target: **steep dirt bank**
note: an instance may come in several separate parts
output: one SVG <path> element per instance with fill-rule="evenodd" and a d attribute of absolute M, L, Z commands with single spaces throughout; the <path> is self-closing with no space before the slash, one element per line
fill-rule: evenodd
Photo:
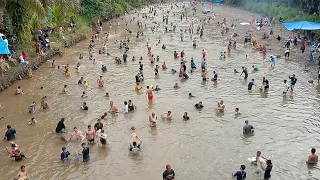
<path fill-rule="evenodd" d="M 13 84 L 16 80 L 20 80 L 22 78 L 27 78 L 27 71 L 29 67 L 32 68 L 37 65 L 37 66 L 40 65 L 48 60 L 58 52 L 54 52 L 56 53 L 47 54 L 43 56 L 40 56 L 30 59 L 28 65 L 20 65 L 16 67 L 14 67 L 5 73 L 1 76 L 0 81 L 0 92 L 4 90 Z M 68 41 L 69 45 L 72 46 L 77 43 L 85 39 L 86 37 L 85 35 L 81 34 L 74 34 Z"/>

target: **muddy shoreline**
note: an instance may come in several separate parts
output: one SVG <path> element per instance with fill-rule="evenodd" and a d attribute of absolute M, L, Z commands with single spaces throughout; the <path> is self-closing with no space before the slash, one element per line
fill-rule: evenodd
<path fill-rule="evenodd" d="M 0 79 L 0 92 L 5 90 L 6 89 L 10 86 L 14 84 L 17 80 L 20 80 L 24 78 L 28 78 L 27 74 L 27 70 L 28 68 L 32 68 L 32 70 L 34 66 L 39 66 L 44 63 L 48 60 L 52 58 L 53 56 L 57 54 L 57 52 L 52 52 L 54 53 L 47 54 L 43 56 L 38 56 L 34 58 L 30 58 L 29 62 L 30 63 L 26 65 L 22 65 L 20 64 L 16 67 L 11 68 L 10 70 L 3 74 L 3 75 Z M 83 34 L 78 34 L 76 33 L 72 35 L 72 37 L 68 42 L 70 46 L 70 47 L 76 44 L 85 39 L 86 39 L 86 36 Z"/>

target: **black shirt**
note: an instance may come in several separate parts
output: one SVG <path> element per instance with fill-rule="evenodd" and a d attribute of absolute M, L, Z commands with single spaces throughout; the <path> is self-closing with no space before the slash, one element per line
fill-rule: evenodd
<path fill-rule="evenodd" d="M 83 110 L 88 110 L 88 106 L 85 105 L 81 108 L 83 108 Z"/>
<path fill-rule="evenodd" d="M 268 89 L 269 87 L 269 82 L 266 78 L 266 80 L 263 80 L 263 84 L 265 85 L 265 89 Z"/>
<path fill-rule="evenodd" d="M 143 70 L 143 64 L 140 64 L 139 69 L 139 70 Z"/>
<path fill-rule="evenodd" d="M 63 121 L 59 121 L 56 128 L 56 133 L 60 133 L 62 129 L 65 129 L 65 125 Z"/>
<path fill-rule="evenodd" d="M 196 105 L 195 103 L 195 107 L 198 109 L 200 109 L 204 107 L 202 104 L 197 103 Z"/>
<path fill-rule="evenodd" d="M 15 135 L 16 133 L 15 129 L 11 128 L 7 130 L 5 134 L 5 138 L 6 137 L 8 141 L 13 141 L 15 139 Z"/>
<path fill-rule="evenodd" d="M 264 178 L 270 178 L 271 176 L 271 171 L 273 166 L 272 165 L 268 165 L 270 166 L 267 166 L 264 174 Z"/>
<path fill-rule="evenodd" d="M 213 80 L 216 81 L 218 77 L 218 75 L 216 74 L 214 74 Z"/>
<path fill-rule="evenodd" d="M 103 123 L 100 122 L 100 123 L 97 122 L 94 126 L 94 128 L 96 131 L 100 129 L 102 130 L 103 128 Z"/>
<path fill-rule="evenodd" d="M 174 179 L 175 175 L 174 170 L 172 169 L 168 172 L 166 169 L 163 173 L 163 179 L 167 180 L 171 180 Z"/>

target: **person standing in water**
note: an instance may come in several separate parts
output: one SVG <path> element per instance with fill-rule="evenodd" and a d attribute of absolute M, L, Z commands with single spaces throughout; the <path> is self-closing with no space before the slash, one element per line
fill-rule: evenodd
<path fill-rule="evenodd" d="M 153 96 L 154 98 L 153 93 L 153 89 L 148 86 L 147 85 L 147 90 L 146 95 L 148 95 L 148 98 L 149 102 L 153 101 Z"/>
<path fill-rule="evenodd" d="M 242 67 L 242 74 L 241 72 L 240 76 L 243 74 L 245 74 L 244 79 L 247 80 L 248 76 L 247 68 L 246 67 Z"/>
<path fill-rule="evenodd" d="M 173 169 L 172 170 L 170 165 L 166 165 L 166 169 L 163 173 L 163 180 L 175 180 L 175 173 Z"/>
<path fill-rule="evenodd" d="M 316 153 L 316 149 L 314 148 L 311 149 L 311 154 L 306 162 L 308 164 L 316 164 L 318 161 L 318 156 L 314 153 Z"/>
<path fill-rule="evenodd" d="M 99 87 L 103 87 L 104 85 L 104 81 L 102 76 L 101 76 L 97 79 L 97 83 Z"/>

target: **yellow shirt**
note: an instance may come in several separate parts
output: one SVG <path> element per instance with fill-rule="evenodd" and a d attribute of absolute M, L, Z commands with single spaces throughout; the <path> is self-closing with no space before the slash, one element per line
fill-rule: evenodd
<path fill-rule="evenodd" d="M 87 87 L 90 85 L 86 82 L 85 84 L 84 82 L 84 86 Z"/>
<path fill-rule="evenodd" d="M 67 71 L 65 75 L 69 77 L 71 76 L 71 72 L 68 71 L 68 73 Z"/>

